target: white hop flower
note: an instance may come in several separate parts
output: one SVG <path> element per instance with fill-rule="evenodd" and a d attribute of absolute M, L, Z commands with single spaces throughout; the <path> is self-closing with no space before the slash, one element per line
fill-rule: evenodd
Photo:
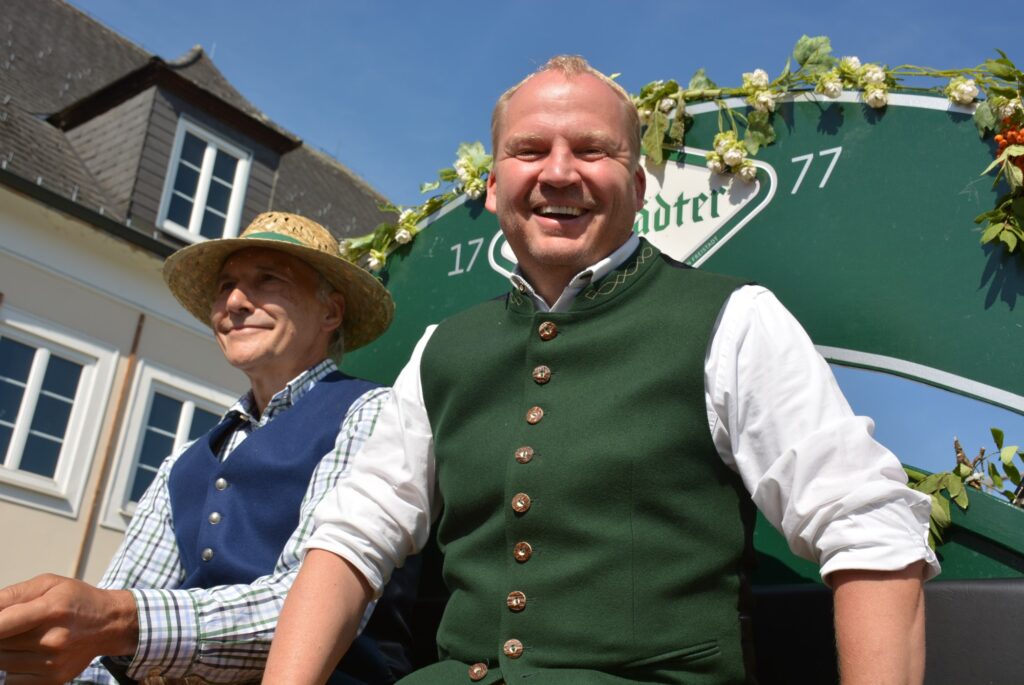
<path fill-rule="evenodd" d="M 864 100 L 870 107 L 878 109 L 886 106 L 888 102 L 888 94 L 886 89 L 881 86 L 870 86 L 864 90 Z"/>
<path fill-rule="evenodd" d="M 339 244 L 339 255 L 343 258 L 351 261 L 352 257 L 352 250 L 351 241 L 347 240 L 342 240 Z"/>
<path fill-rule="evenodd" d="M 1013 116 L 1019 110 L 1024 109 L 1021 99 L 1017 98 L 1006 102 L 999 110 L 999 118 L 1008 118 Z"/>
<path fill-rule="evenodd" d="M 384 260 L 380 254 L 372 250 L 368 258 L 367 266 L 372 271 L 378 271 L 384 266 Z"/>
<path fill-rule="evenodd" d="M 714 152 L 709 152 L 706 156 L 706 163 L 707 167 L 712 173 L 721 174 L 725 172 L 725 166 L 720 156 Z"/>
<path fill-rule="evenodd" d="M 863 67 L 861 78 L 862 83 L 869 85 L 875 85 L 884 83 L 886 79 L 885 71 L 880 66 L 873 64 L 868 64 Z"/>
<path fill-rule="evenodd" d="M 638 115 L 641 122 L 646 124 L 649 120 L 652 113 L 650 109 L 642 108 L 638 110 Z"/>
<path fill-rule="evenodd" d="M 858 57 L 854 56 L 843 56 L 840 61 L 840 68 L 851 71 L 856 71 L 860 69 L 861 63 Z"/>
<path fill-rule="evenodd" d="M 971 103 L 977 96 L 979 92 L 974 80 L 961 77 L 953 77 L 945 90 L 947 96 L 952 102 L 965 105 Z"/>
<path fill-rule="evenodd" d="M 713 142 L 713 146 L 715 151 L 719 156 L 723 156 L 728 148 L 737 141 L 736 135 L 734 131 L 727 131 L 716 134 Z"/>
<path fill-rule="evenodd" d="M 736 144 L 728 148 L 722 156 L 724 162 L 730 167 L 734 168 L 741 164 L 745 159 L 746 155 L 745 151 L 741 145 Z"/>
<path fill-rule="evenodd" d="M 743 87 L 758 90 L 767 88 L 769 83 L 769 77 L 766 71 L 762 69 L 756 69 L 752 72 L 744 72 L 742 75 Z"/>
<path fill-rule="evenodd" d="M 675 107 L 676 101 L 672 98 L 663 98 L 659 103 L 659 108 L 662 112 L 667 113 L 671 111 Z"/>
<path fill-rule="evenodd" d="M 478 199 L 483 196 L 486 190 L 486 184 L 482 179 L 474 178 L 465 184 L 463 190 L 470 199 Z"/>
<path fill-rule="evenodd" d="M 398 223 L 406 223 L 414 213 L 414 209 L 408 208 L 401 212 L 398 219 Z"/>
<path fill-rule="evenodd" d="M 401 244 L 405 244 L 409 243 L 412 239 L 412 233 L 408 229 L 404 228 L 399 228 L 395 233 L 394 239 L 397 243 Z"/>
<path fill-rule="evenodd" d="M 749 160 L 746 160 L 739 169 L 737 173 L 741 179 L 747 182 L 753 182 L 756 178 L 757 169 Z"/>
<path fill-rule="evenodd" d="M 769 91 L 765 90 L 757 93 L 753 98 L 751 102 L 752 106 L 757 110 L 763 112 L 773 112 L 775 109 L 776 101 L 774 95 Z"/>
<path fill-rule="evenodd" d="M 841 94 L 842 88 L 842 82 L 838 70 L 834 69 L 821 76 L 815 89 L 816 92 L 824 94 L 827 98 L 835 99 Z"/>

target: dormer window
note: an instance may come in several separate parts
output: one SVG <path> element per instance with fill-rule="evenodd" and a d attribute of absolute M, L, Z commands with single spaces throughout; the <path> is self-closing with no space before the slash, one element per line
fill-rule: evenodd
<path fill-rule="evenodd" d="M 157 226 L 192 243 L 200 238 L 211 239 L 237 236 L 251 161 L 253 154 L 217 136 L 183 116 L 179 121 L 168 169 Z"/>

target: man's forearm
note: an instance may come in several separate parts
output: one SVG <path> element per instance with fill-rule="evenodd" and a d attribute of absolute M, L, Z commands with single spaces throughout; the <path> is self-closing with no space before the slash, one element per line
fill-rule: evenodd
<path fill-rule="evenodd" d="M 829 577 L 834 590 L 835 622 L 842 685 L 919 685 L 923 682 L 925 658 L 925 631 L 924 598 L 922 582 L 923 562 L 918 562 L 902 570 L 890 572 L 874 571 L 837 571 Z"/>
<path fill-rule="evenodd" d="M 307 554 L 295 583 L 286 600 L 271 649 L 263 683 L 277 685 L 314 685 L 324 682 L 356 637 L 361 618 L 372 595 L 372 590 L 362 574 L 345 560 L 330 552 L 314 549 Z"/>

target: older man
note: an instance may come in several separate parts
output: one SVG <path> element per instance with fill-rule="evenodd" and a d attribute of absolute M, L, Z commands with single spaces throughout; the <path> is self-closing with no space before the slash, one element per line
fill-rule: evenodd
<path fill-rule="evenodd" d="M 780 529 L 796 552 L 817 561 L 834 594 L 843 683 L 919 683 L 924 673 L 922 580 L 939 570 L 927 541 L 929 501 L 907 488 L 899 461 L 870 437 L 870 421 L 854 417 L 807 335 L 768 291 L 737 280 L 682 266 L 630 232 L 645 191 L 637 113 L 623 89 L 578 58 L 561 56 L 504 94 L 495 108 L 492 127 L 495 157 L 486 199 L 519 262 L 511 293 L 446 320 L 423 337 L 394 387 L 394 395 L 351 476 L 322 503 L 303 569 L 284 610 L 265 680 L 273 685 L 320 682 L 356 630 L 365 602 L 382 588 L 393 566 L 425 542 L 434 515 L 451 596 L 437 635 L 441 661 L 412 675 L 402 683 L 666 683 L 703 685 L 745 682 L 751 675 L 744 575 L 750 558 L 754 503 Z"/>
<path fill-rule="evenodd" d="M 170 289 L 187 311 L 210 326 L 228 362 L 246 374 L 251 386 L 214 429 L 165 461 L 135 512 L 120 549 L 98 587 L 59 576 L 42 576 L 0 591 L 0 668 L 9 671 L 8 683 L 65 682 L 102 654 L 75 683 L 112 683 L 111 670 L 121 682 L 250 682 L 259 680 L 283 600 L 299 568 L 299 550 L 312 529 L 312 510 L 349 467 L 350 460 L 371 432 L 388 392 L 374 384 L 340 374 L 334 361 L 343 351 L 367 344 L 387 329 L 394 311 L 391 297 L 375 278 L 340 257 L 336 240 L 320 224 L 296 215 L 274 212 L 259 215 L 239 238 L 209 241 L 186 247 L 168 258 L 163 272 Z M 390 683 L 409 669 L 406 613 L 416 586 L 411 566 L 405 578 L 395 578 L 356 645 L 331 678 L 336 683 Z"/>

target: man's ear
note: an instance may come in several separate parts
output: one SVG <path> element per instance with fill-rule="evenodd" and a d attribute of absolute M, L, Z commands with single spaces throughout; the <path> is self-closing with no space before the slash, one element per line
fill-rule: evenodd
<path fill-rule="evenodd" d="M 639 211 L 643 208 L 646 189 L 646 174 L 642 165 L 639 162 L 634 173 L 635 177 L 634 181 L 635 185 L 636 200 L 636 211 Z"/>
<path fill-rule="evenodd" d="M 497 214 L 496 203 L 496 193 L 495 189 L 496 179 L 496 166 L 493 162 L 488 174 L 486 186 L 485 208 L 492 213 Z"/>
<path fill-rule="evenodd" d="M 325 330 L 332 331 L 341 327 L 343 321 L 346 304 L 344 296 L 340 293 L 335 291 L 330 293 L 325 304 L 323 318 L 323 326 Z"/>

